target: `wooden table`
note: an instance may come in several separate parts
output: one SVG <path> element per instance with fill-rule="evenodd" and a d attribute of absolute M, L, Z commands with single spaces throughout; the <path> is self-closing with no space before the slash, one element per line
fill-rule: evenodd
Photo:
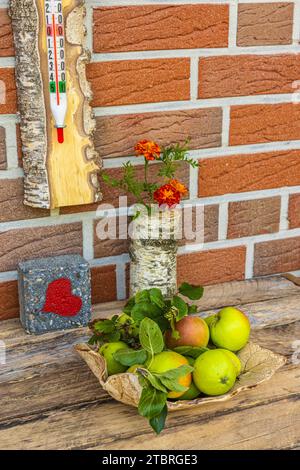
<path fill-rule="evenodd" d="M 296 361 L 292 361 L 296 341 L 300 342 L 300 288 L 290 281 L 280 277 L 275 277 L 208 287 L 198 309 L 207 311 L 213 307 L 217 308 L 223 305 L 238 305 L 250 315 L 253 325 L 252 338 L 262 346 L 284 355 L 288 358 L 287 364 L 277 372 L 271 380 L 251 390 L 242 393 L 229 401 L 211 405 L 198 409 L 170 413 L 165 431 L 159 436 L 154 435 L 145 419 L 138 416 L 136 410 L 114 401 L 102 390 L 92 373 L 72 349 L 72 345 L 86 340 L 88 333 L 87 328 L 30 337 L 24 333 L 16 319 L 0 323 L 0 340 L 5 342 L 7 350 L 7 365 L 0 365 L 0 449 L 7 449 L 164 449 L 285 449 L 300 448 L 300 410 L 299 399 L 300 377 L 300 352 Z M 121 303 L 96 306 L 93 317 L 105 316 L 119 310 Z"/>

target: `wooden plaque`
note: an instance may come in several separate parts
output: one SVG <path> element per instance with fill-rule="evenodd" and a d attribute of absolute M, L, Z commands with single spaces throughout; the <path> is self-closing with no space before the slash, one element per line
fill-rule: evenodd
<path fill-rule="evenodd" d="M 86 78 L 86 66 L 91 56 L 85 47 L 85 37 L 86 31 L 84 22 L 85 14 L 84 0 L 62 0 L 62 5 L 64 22 L 67 105 L 64 134 L 64 143 L 58 143 L 50 104 L 47 40 L 46 31 L 45 0 L 10 0 L 10 14 L 12 22 L 16 55 L 16 77 L 23 157 L 24 175 L 24 203 L 33 207 L 52 208 L 92 203 L 102 200 L 97 175 L 101 166 L 101 161 L 94 147 L 93 138 L 95 120 L 90 103 L 92 96 L 91 90 Z"/>

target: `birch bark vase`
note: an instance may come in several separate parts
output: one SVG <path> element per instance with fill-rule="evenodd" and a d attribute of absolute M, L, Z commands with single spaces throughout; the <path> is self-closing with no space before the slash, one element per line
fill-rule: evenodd
<path fill-rule="evenodd" d="M 169 297 L 173 296 L 177 290 L 177 258 L 178 242 L 181 225 L 181 209 L 174 209 L 176 210 L 157 211 L 150 216 L 143 211 L 132 223 L 131 230 L 131 243 L 129 252 L 131 261 L 130 270 L 130 296 L 141 290 L 155 287 L 160 288 L 164 296 Z"/>

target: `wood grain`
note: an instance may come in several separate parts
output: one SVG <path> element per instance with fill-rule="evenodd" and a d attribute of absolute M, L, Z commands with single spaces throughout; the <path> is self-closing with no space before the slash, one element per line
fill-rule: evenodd
<path fill-rule="evenodd" d="M 50 334 L 42 349 L 43 339 L 34 337 L 35 352 L 30 350 L 30 337 L 26 342 L 29 349 L 26 363 L 22 366 L 22 352 L 25 345 L 20 345 L 20 350 L 14 353 L 27 378 L 23 377 L 19 369 L 19 376 L 7 374 L 4 391 L 6 396 L 5 410 L 1 411 L 0 426 L 0 448 L 11 449 L 19 448 L 28 449 L 72 449 L 76 448 L 113 449 L 199 449 L 212 448 L 237 449 L 294 447 L 299 444 L 299 408 L 296 401 L 299 396 L 300 377 L 295 366 L 289 363 L 276 374 L 273 378 L 256 389 L 247 391 L 227 402 L 209 405 L 202 410 L 182 411 L 170 414 L 166 431 L 158 438 L 153 434 L 145 420 L 137 415 L 135 410 L 108 399 L 103 395 L 100 386 L 98 395 L 92 375 L 87 376 L 85 366 L 77 364 L 72 377 L 70 357 L 73 353 L 66 349 L 69 334 L 74 341 L 74 331 L 67 334 Z M 300 325 L 298 321 L 290 325 L 266 330 L 275 352 L 280 354 L 292 337 L 299 337 Z M 61 364 L 56 373 L 55 369 L 55 361 L 48 363 L 53 353 Z M 265 347 L 264 339 L 255 330 L 254 337 Z M 68 365 L 65 376 L 61 365 L 69 355 Z M 55 353 L 54 341 L 60 351 L 60 356 Z M 75 377 L 82 388 L 75 385 Z M 29 366 L 30 356 L 34 363 Z M 13 398 L 9 401 L 11 390 Z M 1 385 L 1 400 L 3 394 Z M 51 336 L 53 343 L 49 343 Z"/>
<path fill-rule="evenodd" d="M 86 328 L 45 334 L 41 336 L 32 336 L 25 334 L 17 319 L 1 322 L 0 339 L 5 342 L 7 351 L 7 364 L 0 367 L 0 449 L 209 449 L 259 449 L 296 448 L 300 446 L 299 406 L 297 401 L 299 397 L 300 377 L 297 364 L 292 364 L 291 357 L 295 350 L 293 344 L 300 336 L 299 288 L 289 281 L 279 277 L 229 284 L 227 297 L 223 286 L 214 286 L 203 300 L 203 305 L 214 302 L 223 304 L 221 292 L 225 292 L 224 299 L 239 300 L 241 308 L 250 312 L 253 328 L 251 339 L 264 347 L 286 356 L 288 362 L 272 378 L 255 389 L 246 391 L 227 402 L 209 404 L 202 409 L 178 411 L 169 415 L 165 431 L 158 438 L 153 434 L 146 421 L 137 415 L 136 410 L 114 401 L 102 390 L 94 376 L 73 350 L 73 344 L 86 341 L 89 332 Z M 122 301 L 95 308 L 94 316 L 109 315 L 121 309 Z M 242 304 L 240 296 L 245 296 L 246 304 Z M 255 296 L 261 300 L 255 303 Z"/>

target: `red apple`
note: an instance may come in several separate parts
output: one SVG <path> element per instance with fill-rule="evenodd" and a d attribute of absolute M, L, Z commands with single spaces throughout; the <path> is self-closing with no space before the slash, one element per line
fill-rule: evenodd
<path fill-rule="evenodd" d="M 209 339 L 209 329 L 207 323 L 201 318 L 194 316 L 187 316 L 176 323 L 176 329 L 180 336 L 177 340 L 172 335 L 172 331 L 168 330 L 165 335 L 165 339 L 166 345 L 169 349 L 173 349 L 180 346 L 205 347 L 207 346 Z"/>

